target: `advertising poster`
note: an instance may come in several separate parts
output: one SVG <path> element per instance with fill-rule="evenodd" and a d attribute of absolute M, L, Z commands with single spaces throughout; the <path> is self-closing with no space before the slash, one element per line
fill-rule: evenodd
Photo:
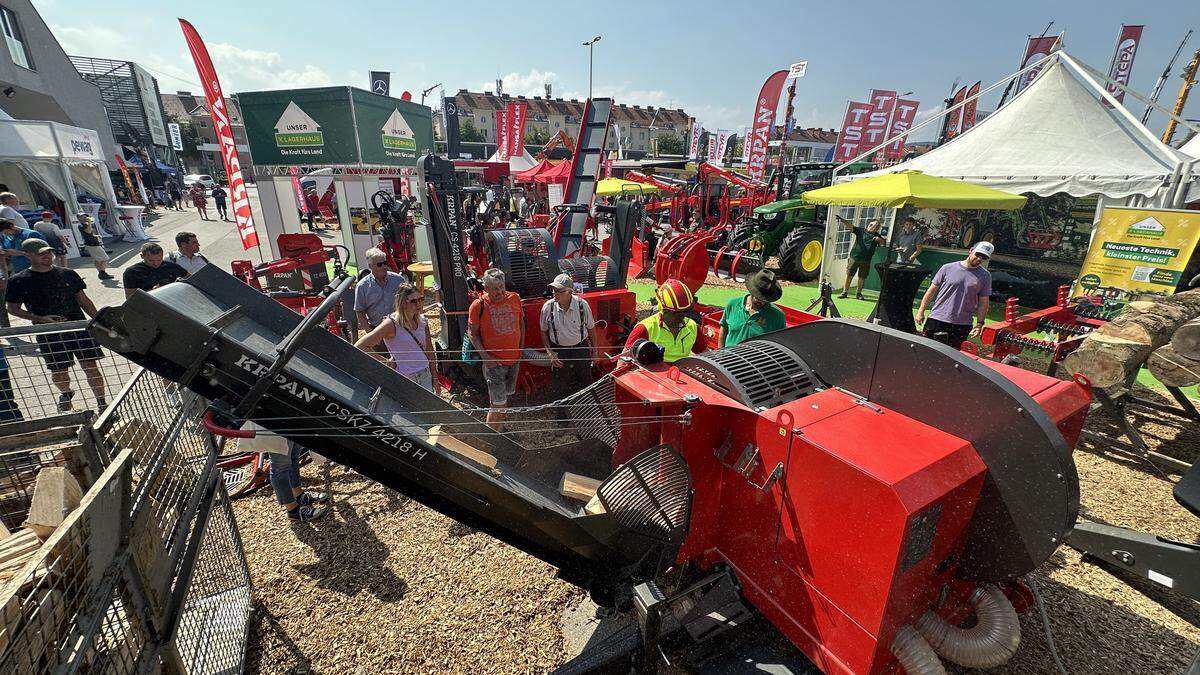
<path fill-rule="evenodd" d="M 1098 222 L 1074 292 L 1078 296 L 1101 288 L 1115 288 L 1131 293 L 1172 294 L 1179 282 L 1200 237 L 1200 212 L 1194 211 L 1115 207 L 1104 209 Z"/>

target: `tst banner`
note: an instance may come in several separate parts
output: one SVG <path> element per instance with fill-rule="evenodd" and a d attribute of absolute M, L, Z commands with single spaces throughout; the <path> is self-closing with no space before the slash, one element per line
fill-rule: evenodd
<path fill-rule="evenodd" d="M 946 117 L 943 138 L 945 142 L 959 134 L 963 108 L 960 107 L 950 112 Z M 950 107 L 957 106 L 962 103 L 966 95 L 967 87 L 963 86 L 957 91 L 950 102 Z"/>
<path fill-rule="evenodd" d="M 1046 36 L 1042 37 L 1030 37 L 1021 64 L 1022 69 L 1045 58 L 1053 51 L 1058 40 L 1058 36 Z M 1030 84 L 1044 66 L 1044 63 L 1040 66 L 1032 69 L 1021 76 L 1015 89 L 1014 95 L 1019 93 Z"/>
<path fill-rule="evenodd" d="M 235 216 L 236 225 L 244 250 L 258 246 L 258 240 L 238 156 L 225 98 L 207 50 L 199 34 L 187 20 L 179 19 L 187 43 L 203 86 L 225 168 L 232 202 L 231 209 Z"/>
<path fill-rule="evenodd" d="M 1110 67 L 1109 78 L 1123 85 L 1128 86 L 1136 52 L 1144 26 L 1140 25 L 1122 25 L 1113 57 Z M 1110 83 L 1105 87 L 1118 102 L 1123 102 L 1125 90 Z"/>
<path fill-rule="evenodd" d="M 876 90 L 872 89 L 869 100 L 872 107 L 863 132 L 863 139 L 859 152 L 864 152 L 878 145 L 888 138 L 887 134 L 897 99 L 897 92 L 889 90 Z"/>
<path fill-rule="evenodd" d="M 527 117 L 528 104 L 524 102 L 508 103 L 507 110 L 507 146 L 509 156 L 521 157 L 524 152 L 524 133 Z"/>
<path fill-rule="evenodd" d="M 788 75 L 789 70 L 779 70 L 767 78 L 762 87 L 756 102 L 751 134 L 748 140 L 752 144 L 749 152 L 748 173 L 752 179 L 760 180 L 764 177 L 770 131 L 774 122 L 781 92 Z"/>
<path fill-rule="evenodd" d="M 833 160 L 839 162 L 847 162 L 858 155 L 863 138 L 863 133 L 870 113 L 873 107 L 871 104 L 850 101 L 835 146 Z"/>
<path fill-rule="evenodd" d="M 494 111 L 494 121 L 496 132 L 495 140 L 497 147 L 497 155 L 498 159 L 504 161 L 508 159 L 510 155 L 508 149 L 508 131 L 506 110 L 502 109 L 498 109 Z"/>
<path fill-rule="evenodd" d="M 919 105 L 918 101 L 899 99 L 896 104 L 888 137 L 893 137 L 906 131 L 911 127 L 916 115 Z M 906 138 L 900 138 L 888 145 L 885 151 L 885 156 L 891 158 L 898 158 L 903 157 Z"/>
<path fill-rule="evenodd" d="M 966 131 L 975 125 L 977 116 L 978 95 L 981 87 L 981 81 L 977 81 L 966 93 L 967 102 L 963 107 L 963 111 L 960 134 Z"/>

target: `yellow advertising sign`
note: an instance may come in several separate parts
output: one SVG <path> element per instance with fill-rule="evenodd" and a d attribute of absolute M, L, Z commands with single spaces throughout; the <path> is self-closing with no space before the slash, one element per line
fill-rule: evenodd
<path fill-rule="evenodd" d="M 1099 288 L 1117 288 L 1131 293 L 1140 292 L 1172 294 L 1200 238 L 1200 211 L 1108 207 L 1103 210 L 1074 290 L 1075 295 L 1087 294 Z"/>

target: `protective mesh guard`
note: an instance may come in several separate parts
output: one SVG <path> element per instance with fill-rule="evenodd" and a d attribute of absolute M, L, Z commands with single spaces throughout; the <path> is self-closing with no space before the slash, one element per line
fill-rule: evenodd
<path fill-rule="evenodd" d="M 815 390 L 816 381 L 810 368 L 791 350 L 777 343 L 759 340 L 751 340 L 732 347 L 682 359 L 676 364 L 681 371 L 724 393 L 753 409 L 771 408 L 807 395 Z"/>
<path fill-rule="evenodd" d="M 618 442 L 622 422 L 615 400 L 616 385 L 613 377 L 607 376 L 558 403 L 563 405 L 569 412 L 573 429 L 581 439 L 596 439 L 615 449 Z"/>
<path fill-rule="evenodd" d="M 620 279 L 616 272 L 614 262 L 608 256 L 592 256 L 577 258 L 566 258 L 558 260 L 558 265 L 562 272 L 569 274 L 575 282 L 580 284 L 587 290 L 598 290 L 618 287 Z"/>
<path fill-rule="evenodd" d="M 674 448 L 665 444 L 644 451 L 617 469 L 597 490 L 597 497 L 608 513 L 614 515 L 621 526 L 646 537 L 666 543 L 678 543 L 686 533 L 689 521 L 692 496 L 692 483 L 687 464 Z"/>
<path fill-rule="evenodd" d="M 553 245 L 548 232 L 544 228 L 530 229 L 504 229 L 488 231 L 489 258 L 493 264 L 505 272 L 509 289 L 524 297 L 536 297 L 544 294 L 553 276 L 557 274 L 553 260 Z"/>

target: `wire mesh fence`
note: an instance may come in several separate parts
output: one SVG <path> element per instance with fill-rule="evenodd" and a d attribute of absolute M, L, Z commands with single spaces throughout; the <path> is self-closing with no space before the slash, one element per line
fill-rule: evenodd
<path fill-rule="evenodd" d="M 105 378 L 104 387 L 73 401 L 88 405 L 113 401 L 94 421 L 84 415 L 82 428 L 51 419 L 30 423 L 27 414 L 62 417 L 56 397 L 39 389 L 51 379 L 32 384 L 14 373 L 33 376 L 42 353 L 7 354 L 11 396 L 27 421 L 0 424 L 0 521 L 12 529 L 26 520 L 36 476 L 48 466 L 62 466 L 75 471 L 90 487 L 70 516 L 44 539 L 28 529 L 0 542 L 0 580 L 9 574 L 8 584 L 0 586 L 0 672 L 83 672 L 140 673 L 163 669 L 187 673 L 240 672 L 244 658 L 250 605 L 250 581 L 242 547 L 215 460 L 220 448 L 198 421 L 206 402 L 113 354 L 103 353 L 95 361 Z M 81 437 L 103 474 L 88 477 L 73 449 Z M 26 343 L 36 345 L 39 334 L 71 341 L 70 331 L 36 333 Z M 29 428 L 32 423 L 41 431 L 4 436 L 5 428 Z M 16 340 L 11 331 L 2 335 L 6 351 Z"/>
<path fill-rule="evenodd" d="M 86 331 L 86 320 L 60 323 L 0 328 L 0 422 L 35 419 L 75 410 L 102 411 L 138 369 L 135 364 L 101 347 Z"/>

